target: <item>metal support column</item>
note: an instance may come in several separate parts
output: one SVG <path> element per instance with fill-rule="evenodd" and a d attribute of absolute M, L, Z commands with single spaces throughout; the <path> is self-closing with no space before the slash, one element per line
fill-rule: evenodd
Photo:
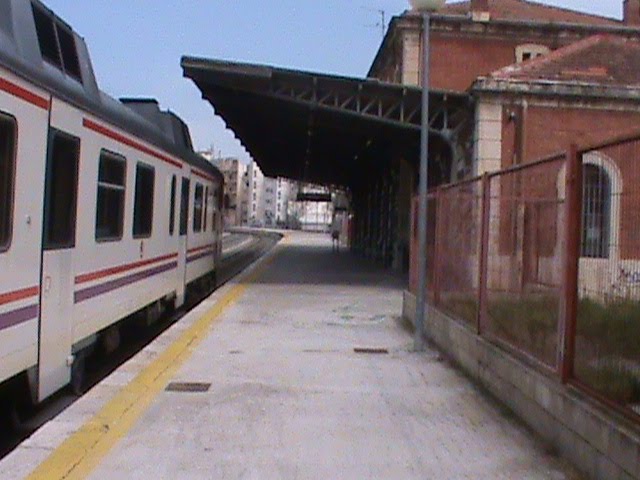
<path fill-rule="evenodd" d="M 416 312 L 415 345 L 416 352 L 425 350 L 424 339 L 424 327 L 426 312 L 427 262 L 427 243 L 428 189 L 428 157 L 429 135 L 429 83 L 430 51 L 430 26 L 431 16 L 426 11 L 423 15 L 423 25 L 424 29 L 423 38 L 422 103 L 421 148 L 420 159 L 419 182 L 418 239 L 418 286 Z"/>

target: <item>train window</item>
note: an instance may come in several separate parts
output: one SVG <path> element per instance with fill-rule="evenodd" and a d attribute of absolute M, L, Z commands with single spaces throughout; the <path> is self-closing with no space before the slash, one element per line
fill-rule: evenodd
<path fill-rule="evenodd" d="M 205 187 L 204 202 L 203 224 L 202 230 L 205 231 L 207 230 L 207 215 L 208 211 L 209 195 L 209 191 L 208 187 Z"/>
<path fill-rule="evenodd" d="M 43 58 L 68 75 L 82 82 L 80 64 L 75 40 L 73 32 L 59 20 L 55 19 L 53 14 L 49 12 L 41 6 L 32 3 L 33 16 L 40 50 Z"/>
<path fill-rule="evenodd" d="M 183 178 L 182 181 L 181 197 L 180 214 L 180 235 L 182 236 L 187 234 L 188 224 L 188 214 L 190 191 L 190 182 L 188 178 Z"/>
<path fill-rule="evenodd" d="M 56 22 L 56 30 L 58 36 L 63 66 L 65 73 L 80 81 L 82 81 L 79 61 L 74 37 L 72 32 L 60 24 Z"/>
<path fill-rule="evenodd" d="M 32 4 L 33 15 L 35 23 L 38 41 L 41 53 L 44 59 L 52 63 L 58 68 L 62 68 L 62 64 L 58 48 L 58 42 L 56 35 L 53 18 L 42 8 Z"/>
<path fill-rule="evenodd" d="M 195 193 L 193 211 L 193 232 L 202 232 L 202 224 L 203 202 L 203 185 L 197 182 L 195 189 Z"/>
<path fill-rule="evenodd" d="M 75 244 L 77 200 L 78 170 L 80 143 L 79 139 L 60 132 L 54 132 L 50 141 L 49 154 L 47 161 L 47 179 L 45 189 L 45 233 L 44 244 L 46 249 L 53 249 L 72 248 Z"/>
<path fill-rule="evenodd" d="M 174 174 L 171 181 L 170 202 L 170 209 L 169 228 L 169 232 L 172 237 L 174 235 L 175 227 L 175 212 L 176 200 L 177 180 Z"/>
<path fill-rule="evenodd" d="M 153 219 L 154 199 L 155 169 L 151 166 L 143 163 L 138 163 L 136 169 L 136 177 L 134 207 L 133 230 L 133 234 L 134 238 L 143 238 L 151 236 Z"/>
<path fill-rule="evenodd" d="M 125 158 L 115 154 L 104 151 L 100 154 L 97 195 L 96 226 L 96 240 L 118 240 L 122 238 L 123 232 L 126 176 L 126 162 Z"/>
<path fill-rule="evenodd" d="M 4 251 L 8 249 L 11 241 L 14 180 L 15 162 L 16 140 L 17 127 L 14 119 L 0 114 L 0 251 Z"/>

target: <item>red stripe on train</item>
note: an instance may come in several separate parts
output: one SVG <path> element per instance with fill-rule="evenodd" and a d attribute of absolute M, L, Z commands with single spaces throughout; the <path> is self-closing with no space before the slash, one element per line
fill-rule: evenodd
<path fill-rule="evenodd" d="M 75 278 L 75 284 L 81 284 L 89 282 L 127 271 L 172 259 L 177 258 L 179 254 L 176 253 L 164 256 L 114 267 L 109 268 L 91 273 L 80 275 Z"/>
<path fill-rule="evenodd" d="M 50 106 L 49 100 L 25 89 L 5 79 L 0 78 L 0 90 L 10 94 L 44 110 L 49 110 Z"/>
<path fill-rule="evenodd" d="M 210 248 L 214 248 L 215 246 L 215 244 L 210 244 L 205 246 L 193 248 L 189 250 L 188 250 L 187 254 L 189 254 L 202 251 Z"/>
<path fill-rule="evenodd" d="M 0 295 L 0 305 L 3 305 L 11 303 L 33 297 L 38 296 L 39 292 L 39 287 L 35 286 L 37 287 L 33 287 L 6 293 Z"/>
<path fill-rule="evenodd" d="M 83 121 L 83 126 L 88 129 L 100 134 L 111 139 L 140 151 L 179 168 L 182 168 L 182 163 L 179 162 L 136 141 L 86 118 Z"/>

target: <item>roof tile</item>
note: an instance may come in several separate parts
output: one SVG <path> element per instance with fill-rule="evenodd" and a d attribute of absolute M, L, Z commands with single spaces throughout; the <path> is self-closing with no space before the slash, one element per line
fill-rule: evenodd
<path fill-rule="evenodd" d="M 602 26 L 622 26 L 622 21 L 610 18 L 581 12 L 527 0 L 489 0 L 490 19 L 506 20 L 535 21 L 549 23 L 569 23 Z M 467 15 L 471 10 L 471 1 L 448 3 L 437 13 Z"/>
<path fill-rule="evenodd" d="M 548 54 L 520 64 L 511 65 L 491 74 L 491 78 L 502 80 L 527 81 L 551 81 L 569 83 L 577 82 L 590 84 L 623 87 L 640 87 L 640 41 L 611 35 L 595 35 Z"/>

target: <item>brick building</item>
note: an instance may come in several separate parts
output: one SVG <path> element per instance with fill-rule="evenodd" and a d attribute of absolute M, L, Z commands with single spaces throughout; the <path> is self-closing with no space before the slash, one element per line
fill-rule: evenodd
<path fill-rule="evenodd" d="M 538 158 L 567 147 L 570 142 L 596 143 L 613 136 L 640 120 L 634 87 L 640 76 L 636 50 L 640 34 L 640 0 L 623 0 L 623 19 L 608 18 L 522 0 L 472 0 L 446 5 L 432 16 L 431 35 L 431 88 L 439 90 L 468 93 L 474 101 L 475 117 L 472 136 L 455 139 L 463 150 L 460 163 L 453 161 L 437 170 L 449 170 L 437 181 L 444 183 L 474 176 Z M 389 82 L 420 85 L 422 17 L 411 11 L 394 18 L 369 71 L 369 76 Z M 409 245 L 410 201 L 401 185 L 416 185 L 415 170 L 410 161 L 401 158 L 397 169 L 400 186 L 396 202 L 397 211 L 396 256 L 405 256 Z"/>
<path fill-rule="evenodd" d="M 639 122 L 640 102 L 640 44 L 638 40 L 608 35 L 595 35 L 534 60 L 501 69 L 477 80 L 471 88 L 480 109 L 487 111 L 492 110 L 500 126 L 480 121 L 479 128 L 486 132 L 501 145 L 500 162 L 495 164 L 487 162 L 479 168 L 480 172 L 505 168 L 566 149 L 571 142 L 582 144 L 595 144 L 608 140 Z"/>
<path fill-rule="evenodd" d="M 477 168 L 480 172 L 497 170 L 532 161 L 567 149 L 570 144 L 588 145 L 603 144 L 640 123 L 640 41 L 612 35 L 595 35 L 531 61 L 504 68 L 477 80 L 472 88 L 480 108 L 493 111 L 495 118 L 492 122 L 481 121 L 478 128 L 502 147 L 500 160 L 481 160 Z M 582 293 L 609 294 L 622 272 L 640 272 L 640 244 L 637 233 L 640 181 L 637 177 L 636 154 L 634 144 L 619 147 L 598 149 L 584 156 L 584 183 L 581 276 L 580 281 Z M 547 188 L 547 192 L 518 192 L 522 194 L 562 200 L 564 196 L 563 169 L 553 172 L 558 180 L 529 186 L 529 188 Z M 561 236 L 553 229 L 546 231 L 541 253 L 543 258 L 553 259 L 560 248 Z M 550 259 L 538 274 L 540 283 L 558 283 L 557 274 Z M 510 245 L 510 228 L 507 220 L 500 228 L 500 244 Z M 556 210 L 547 209 L 547 215 L 559 215 Z M 552 225 L 558 224 L 550 217 L 546 223 Z M 513 189 L 514 185 L 504 185 L 503 189 Z"/>
<path fill-rule="evenodd" d="M 640 24 L 640 0 L 625 0 L 625 20 L 619 20 L 577 12 L 523 0 L 473 0 L 469 2 L 447 4 L 433 15 L 431 34 L 431 86 L 435 89 L 459 91 L 466 91 L 479 76 L 488 74 L 500 68 L 538 56 L 598 33 L 612 33 L 636 37 L 640 34 L 632 27 Z M 420 73 L 422 17 L 414 12 L 410 11 L 392 19 L 389 29 L 367 75 L 389 82 L 419 85 Z"/>

